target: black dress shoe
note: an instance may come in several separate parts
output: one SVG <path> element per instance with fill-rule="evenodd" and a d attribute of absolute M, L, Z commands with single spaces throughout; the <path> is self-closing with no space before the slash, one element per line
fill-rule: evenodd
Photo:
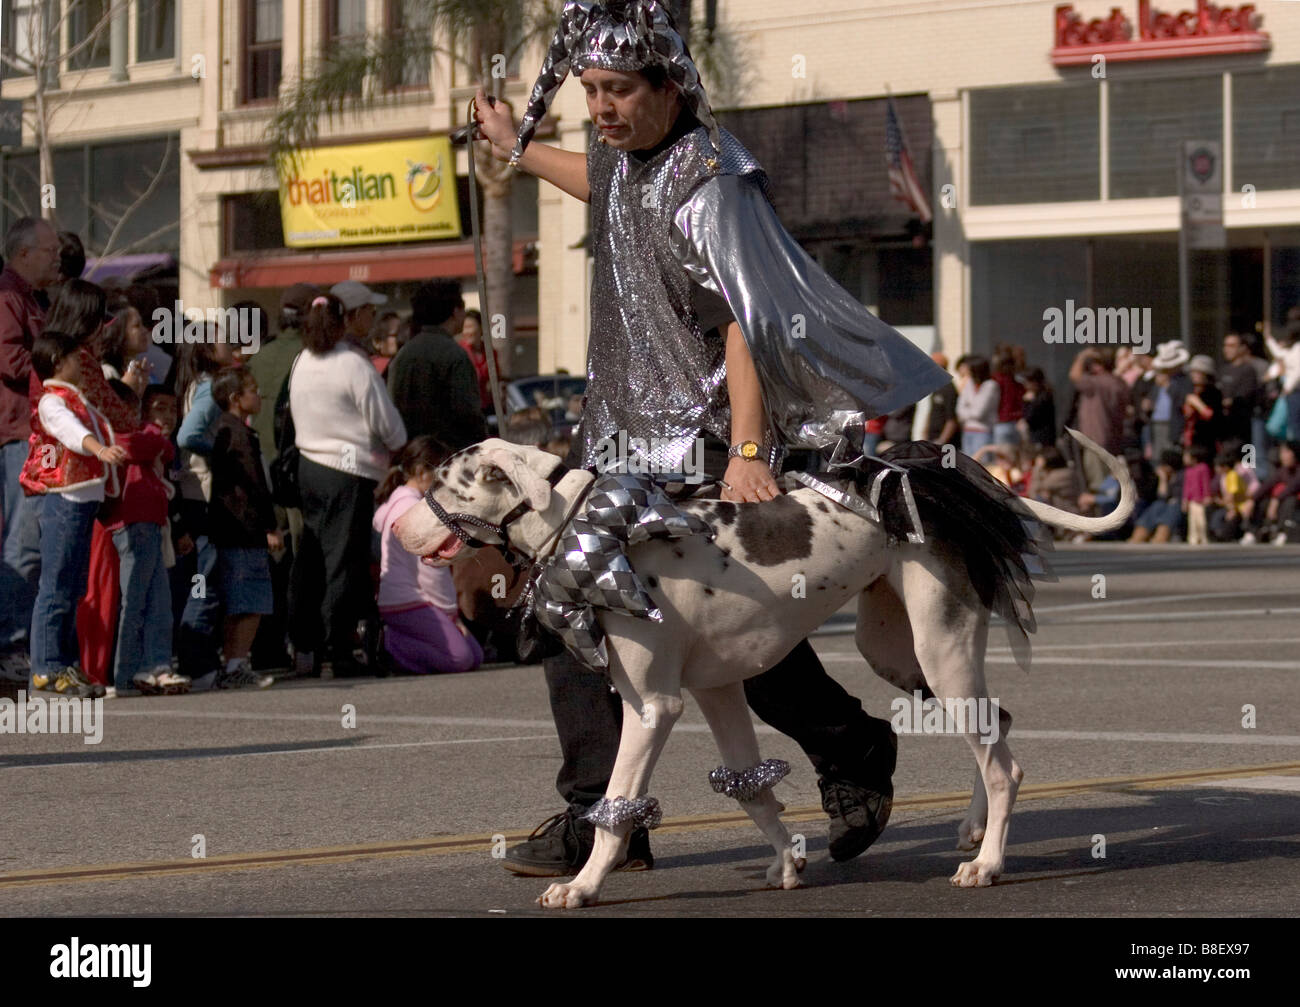
<path fill-rule="evenodd" d="M 576 874 L 585 865 L 591 854 L 595 837 L 595 825 L 567 810 L 546 820 L 533 831 L 528 840 L 507 850 L 502 863 L 506 869 L 518 875 L 538 877 L 560 877 Z M 627 855 L 615 869 L 619 871 L 639 871 L 653 869 L 654 861 L 649 845 L 647 829 L 637 828 L 630 834 Z"/>

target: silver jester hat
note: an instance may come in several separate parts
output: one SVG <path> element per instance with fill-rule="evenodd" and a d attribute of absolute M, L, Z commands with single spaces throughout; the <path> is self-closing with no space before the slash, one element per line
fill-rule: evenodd
<path fill-rule="evenodd" d="M 721 158 L 721 139 L 697 70 L 667 8 L 655 0 L 607 0 L 603 3 L 569 0 L 561 10 L 560 21 L 525 110 L 510 163 L 516 165 L 570 70 L 576 76 L 588 68 L 631 72 L 655 65 L 664 67 L 672 84 L 680 91 L 687 107 L 707 130 L 713 148 Z"/>

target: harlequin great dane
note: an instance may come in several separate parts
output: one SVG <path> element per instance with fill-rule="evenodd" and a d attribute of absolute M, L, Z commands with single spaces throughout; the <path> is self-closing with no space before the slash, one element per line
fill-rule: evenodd
<path fill-rule="evenodd" d="M 919 690 L 942 701 L 987 700 L 984 658 L 996 577 L 976 554 L 1003 531 L 1003 546 L 1034 521 L 1095 534 L 1122 526 L 1134 508 L 1135 491 L 1126 465 L 1077 432 L 1069 431 L 1085 448 L 1101 456 L 1122 487 L 1119 507 L 1105 518 L 1083 518 L 1000 490 L 976 463 L 912 473 L 925 532 L 925 543 L 913 543 L 804 486 L 760 504 L 689 498 L 678 506 L 706 520 L 717 535 L 651 540 L 628 547 L 631 564 L 664 617 L 661 622 L 608 611 L 597 612 L 608 646 L 610 674 L 625 707 L 622 733 L 607 798 L 646 796 L 655 763 L 683 709 L 682 688 L 689 690 L 706 718 L 726 767 L 741 771 L 761 761 L 742 681 L 768 670 L 854 596 L 859 596 L 856 645 L 876 673 L 909 694 Z M 472 514 L 488 525 L 505 525 L 510 547 L 531 558 L 548 552 L 595 477 L 583 469 L 565 470 L 553 455 L 492 438 L 452 456 L 438 471 L 430 494 L 446 515 Z M 1001 724 L 981 737 L 974 723 L 966 736 L 979 766 L 971 806 L 959 829 L 959 848 L 980 850 L 950 878 L 958 887 L 989 886 L 1002 874 L 1010 813 L 1023 775 L 1005 740 L 1010 717 L 1001 710 Z M 572 882 L 552 884 L 538 900 L 545 907 L 572 908 L 595 903 L 607 874 L 621 859 L 632 825 L 628 821 L 609 830 L 599 826 L 590 860 Z M 394 527 L 401 545 L 430 564 L 445 566 L 462 561 L 474 550 L 428 507 L 416 505 Z M 797 865 L 776 799 L 769 788 L 742 805 L 777 853 L 765 876 L 769 885 L 788 889 L 798 886 Z M 1018 662 L 1027 667 L 1032 615 L 1007 620 Z M 956 528 L 950 518 L 963 494 L 980 510 L 977 530 Z M 791 591 L 801 574 L 804 591 Z M 476 521 L 474 535 L 488 535 Z"/>

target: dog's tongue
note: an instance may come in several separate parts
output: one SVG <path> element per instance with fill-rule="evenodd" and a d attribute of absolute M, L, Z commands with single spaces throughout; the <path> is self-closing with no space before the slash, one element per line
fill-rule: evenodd
<path fill-rule="evenodd" d="M 460 538 L 453 535 L 449 539 L 445 544 L 436 550 L 436 554 L 441 558 L 446 559 L 451 559 L 457 554 L 464 544 Z"/>

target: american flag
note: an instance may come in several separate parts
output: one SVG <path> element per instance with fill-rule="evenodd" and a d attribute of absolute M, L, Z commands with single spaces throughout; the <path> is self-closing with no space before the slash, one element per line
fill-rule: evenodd
<path fill-rule="evenodd" d="M 893 96 L 888 99 L 886 123 L 886 149 L 885 153 L 892 197 L 910 206 L 919 216 L 923 223 L 930 223 L 932 216 L 928 203 L 918 179 L 896 112 Z"/>

